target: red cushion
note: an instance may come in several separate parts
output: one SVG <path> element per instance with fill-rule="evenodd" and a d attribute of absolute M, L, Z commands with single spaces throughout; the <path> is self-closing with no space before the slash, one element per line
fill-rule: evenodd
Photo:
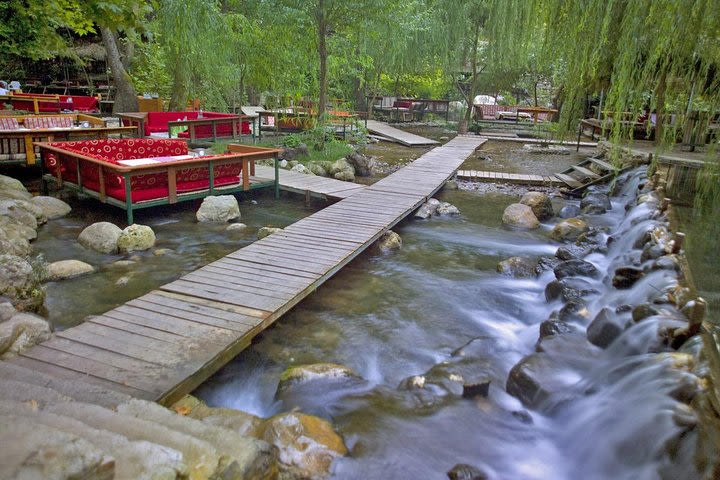
<path fill-rule="evenodd" d="M 87 112 L 95 112 L 99 111 L 99 103 L 97 97 L 87 96 L 80 96 L 72 95 L 68 96 L 64 95 L 60 95 L 60 99 L 62 103 L 63 101 L 66 105 L 70 105 L 70 109 L 78 111 Z M 72 99 L 72 103 L 69 102 L 69 99 Z"/>
<path fill-rule="evenodd" d="M 189 111 L 172 111 L 168 112 L 148 112 L 145 122 L 145 134 L 149 135 L 152 133 L 168 132 L 168 122 L 173 121 L 183 120 L 187 117 L 188 120 L 197 118 L 197 112 Z"/>
<path fill-rule="evenodd" d="M 412 107 L 412 101 L 395 101 L 393 105 L 393 108 L 406 108 L 408 109 Z"/>

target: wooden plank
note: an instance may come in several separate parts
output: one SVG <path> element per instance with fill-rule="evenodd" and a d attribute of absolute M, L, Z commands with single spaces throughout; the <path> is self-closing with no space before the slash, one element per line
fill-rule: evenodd
<path fill-rule="evenodd" d="M 197 276 L 187 275 L 178 280 L 196 284 L 205 287 L 221 288 L 243 293 L 276 299 L 285 300 L 292 298 L 297 292 L 289 292 L 263 288 L 256 285 L 247 285 L 229 281 L 229 277 L 219 275 L 215 275 L 214 280 L 205 276 Z"/>
<path fill-rule="evenodd" d="M 605 170 L 608 171 L 612 171 L 617 170 L 612 165 L 602 160 L 593 157 L 589 157 L 588 160 L 593 163 L 599 166 Z"/>
<path fill-rule="evenodd" d="M 294 294 L 302 289 L 299 287 L 290 287 L 280 282 L 265 282 L 255 275 L 240 274 L 227 270 L 223 271 L 209 270 L 202 268 L 182 277 L 199 281 L 220 282 L 223 284 L 254 286 L 258 288 L 273 291 L 278 291 L 290 294 Z"/>
<path fill-rule="evenodd" d="M 195 297 L 225 302 L 226 303 L 271 311 L 277 309 L 285 303 L 285 299 L 272 298 L 267 296 L 262 296 L 255 293 L 245 292 L 204 284 L 200 284 L 180 279 L 162 286 L 159 290 L 179 293 Z"/>
<path fill-rule="evenodd" d="M 572 177 L 569 177 L 571 176 L 560 173 L 556 173 L 555 176 L 570 187 L 575 188 L 581 187 L 583 184 Z"/>
<path fill-rule="evenodd" d="M 105 316 L 168 332 L 176 332 L 191 340 L 197 337 L 205 337 L 220 342 L 246 330 L 246 326 L 235 326 L 231 328 L 225 328 L 209 324 L 213 319 L 207 319 L 205 323 L 186 319 L 182 317 L 165 314 L 153 304 L 148 305 L 139 299 L 102 314 Z"/>
<path fill-rule="evenodd" d="M 257 270 L 270 273 L 277 273 L 289 276 L 293 276 L 299 279 L 307 279 L 314 280 L 318 278 L 318 274 L 309 272 L 285 268 L 283 265 L 273 265 L 265 264 L 249 261 L 243 258 L 236 258 L 227 256 L 222 259 L 217 261 L 216 263 L 221 263 L 229 267 L 243 266 L 247 268 L 257 269 Z"/>
<path fill-rule="evenodd" d="M 85 321 L 86 324 L 92 323 L 112 328 L 145 336 L 152 339 L 161 340 L 178 345 L 183 345 L 187 343 L 187 338 L 173 333 L 166 332 L 159 330 L 104 316 L 94 316 Z"/>
<path fill-rule="evenodd" d="M 259 278 L 261 282 L 268 283 L 282 283 L 289 286 L 303 288 L 313 281 L 302 277 L 291 276 L 271 271 L 261 270 L 237 264 L 231 265 L 219 261 L 202 268 L 205 270 L 234 275 L 238 275 L 245 276 L 250 273 L 254 278 Z"/>
<path fill-rule="evenodd" d="M 155 397 L 154 393 L 135 388 L 80 372 L 40 360 L 20 355 L 5 361 L 27 369 L 51 376 L 58 379 L 64 379 L 73 382 L 77 381 L 87 383 L 105 389 L 125 394 L 137 398 L 151 400 Z"/>
<path fill-rule="evenodd" d="M 573 169 L 579 172 L 587 177 L 594 179 L 599 178 L 600 175 L 597 174 L 591 170 L 585 168 L 579 165 L 576 165 L 572 167 Z"/>
<path fill-rule="evenodd" d="M 175 348 L 170 345 L 163 351 L 159 351 L 153 348 L 149 343 L 144 346 L 128 339 L 127 335 L 117 334 L 112 338 L 98 334 L 81 325 L 77 327 L 57 333 L 52 342 L 45 344 L 57 349 L 60 342 L 68 342 L 60 344 L 67 348 L 68 353 L 86 355 L 80 352 L 90 352 L 93 360 L 107 362 L 116 362 L 113 359 L 116 354 L 121 356 L 155 365 L 167 365 L 171 363 L 177 363 L 186 359 L 179 359 Z M 127 367 L 120 365 L 130 370 L 143 369 L 148 367 L 131 365 Z M 82 344 L 83 348 L 90 347 L 83 350 L 76 345 L 76 343 Z M 106 355 L 105 351 L 114 355 Z M 108 363 L 115 365 L 119 363 Z"/>

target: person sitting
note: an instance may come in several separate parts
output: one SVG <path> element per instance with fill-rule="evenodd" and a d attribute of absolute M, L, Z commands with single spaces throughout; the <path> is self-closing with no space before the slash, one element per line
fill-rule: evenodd
<path fill-rule="evenodd" d="M 0 81 L 0 95 L 7 95 L 11 92 L 9 92 L 7 83 L 4 81 Z"/>
<path fill-rule="evenodd" d="M 16 80 L 10 82 L 8 89 L 15 93 L 21 93 L 21 83 Z"/>

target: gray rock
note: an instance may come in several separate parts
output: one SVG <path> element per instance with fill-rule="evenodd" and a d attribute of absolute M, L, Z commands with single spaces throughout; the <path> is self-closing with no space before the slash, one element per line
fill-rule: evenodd
<path fill-rule="evenodd" d="M 632 318 L 634 322 L 639 322 L 649 317 L 654 316 L 660 314 L 661 310 L 655 306 L 645 303 L 647 304 L 641 304 L 632 309 Z"/>
<path fill-rule="evenodd" d="M 49 323 L 40 317 L 27 313 L 17 313 L 8 320 L 4 322 L 0 323 L 0 358 L 7 358 L 12 357 L 37 344 L 50 338 L 52 333 Z"/>
<path fill-rule="evenodd" d="M 559 320 L 563 322 L 578 322 L 582 323 L 589 317 L 589 312 L 584 301 L 578 299 L 567 302 L 559 311 L 558 316 Z"/>
<path fill-rule="evenodd" d="M 554 319 L 549 319 L 544 321 L 540 324 L 539 331 L 539 338 L 542 339 L 546 337 L 557 335 L 569 334 L 575 332 L 574 328 L 566 322 Z"/>
<path fill-rule="evenodd" d="M 401 249 L 402 245 L 402 238 L 396 233 L 392 231 L 388 231 L 377 241 L 376 245 L 378 250 L 382 253 L 388 253 L 397 250 Z"/>
<path fill-rule="evenodd" d="M 310 382 L 322 382 L 329 383 L 353 381 L 361 379 L 358 375 L 349 368 L 342 365 L 329 363 L 320 363 L 316 364 L 302 365 L 287 368 L 280 376 L 280 380 L 277 388 L 278 394 L 303 384 Z"/>
<path fill-rule="evenodd" d="M 138 251 L 144 251 L 150 249 L 155 245 L 156 239 L 155 235 L 151 227 L 137 224 L 132 224 L 124 229 L 119 237 L 117 242 L 118 250 L 122 253 L 128 253 Z"/>
<path fill-rule="evenodd" d="M 0 216 L 5 216 L 19 223 L 35 230 L 38 228 L 37 215 L 26 206 L 33 205 L 26 201 L 20 200 L 0 200 Z"/>
<path fill-rule="evenodd" d="M 526 407 L 538 409 L 554 394 L 564 392 L 576 382 L 575 375 L 568 375 L 567 367 L 552 358 L 545 353 L 535 353 L 525 357 L 511 369 L 506 385 L 506 391 L 520 400 Z"/>
<path fill-rule="evenodd" d="M 524 204 L 516 203 L 517 204 L 512 204 L 505 209 L 502 218 L 503 223 L 511 227 L 523 229 L 535 229 L 539 227 L 540 223 L 530 207 Z"/>
<path fill-rule="evenodd" d="M 19 200 L 30 201 L 33 195 L 26 191 L 16 190 L 11 189 L 5 190 L 0 189 L 0 200 Z"/>
<path fill-rule="evenodd" d="M 269 227 L 265 226 L 266 227 L 261 227 L 258 231 L 257 236 L 258 240 L 259 240 L 268 236 L 274 233 L 282 231 L 282 228 Z"/>
<path fill-rule="evenodd" d="M 56 281 L 75 277 L 95 272 L 95 269 L 93 266 L 78 260 L 63 260 L 48 264 L 46 268 L 47 272 L 47 280 L 52 281 Z"/>
<path fill-rule="evenodd" d="M 458 180 L 452 179 L 447 181 L 446 181 L 443 188 L 449 190 L 459 190 L 459 185 L 457 181 Z"/>
<path fill-rule="evenodd" d="M 354 171 L 357 176 L 367 177 L 373 175 L 374 171 L 375 163 L 375 159 L 372 157 L 368 157 L 356 151 L 349 154 L 346 158 L 347 162 L 354 168 Z"/>
<path fill-rule="evenodd" d="M 644 276 L 643 270 L 632 267 L 620 267 L 615 270 L 612 280 L 612 285 L 618 289 L 626 289 L 630 288 L 640 279 Z"/>
<path fill-rule="evenodd" d="M 33 274 L 33 268 L 27 261 L 22 258 L 12 255 L 0 255 L 0 295 L 4 295 L 11 298 L 16 298 L 24 295 L 30 290 L 34 288 L 36 284 Z"/>
<path fill-rule="evenodd" d="M 7 238 L 12 239 L 20 238 L 24 240 L 31 241 L 37 238 L 37 233 L 36 229 L 18 221 L 9 216 L 0 216 L 0 231 L 5 234 Z"/>
<path fill-rule="evenodd" d="M 497 264 L 497 272 L 501 274 L 518 278 L 527 277 L 533 277 L 536 275 L 535 268 L 537 265 L 537 261 L 527 257 L 511 257 L 502 261 Z"/>
<path fill-rule="evenodd" d="M 581 212 L 580 208 L 576 205 L 572 204 L 569 204 L 562 207 L 559 213 L 559 217 L 564 219 L 577 217 Z"/>
<path fill-rule="evenodd" d="M 587 338 L 591 343 L 600 347 L 605 348 L 611 344 L 625 329 L 625 324 L 624 317 L 614 312 L 608 308 L 603 308 L 596 316 L 592 322 L 587 326 Z"/>
<path fill-rule="evenodd" d="M 586 280 L 580 277 L 567 277 L 560 280 L 555 280 L 547 284 L 545 291 L 546 300 L 551 301 L 560 298 L 565 302 L 586 298 L 589 296 L 601 293 L 596 289 Z"/>
<path fill-rule="evenodd" d="M 28 240 L 17 235 L 17 232 L 8 232 L 0 229 L 0 252 L 6 253 L 12 255 L 22 257 L 26 257 L 30 255 L 32 248 Z"/>
<path fill-rule="evenodd" d="M 0 443 L 4 446 L 0 455 L 0 478 L 9 479 L 40 479 L 55 480 L 76 479 L 99 480 L 114 477 L 114 463 L 112 457 L 105 455 L 91 443 L 77 436 L 38 423 L 30 419 L 15 415 L 2 415 L 0 419 Z"/>
<path fill-rule="evenodd" d="M 4 322 L 8 320 L 17 313 L 17 311 L 11 302 L 9 298 L 5 297 L 0 297 L 0 322 Z"/>
<path fill-rule="evenodd" d="M 328 176 L 328 172 L 324 169 L 320 163 L 316 162 L 308 162 L 307 167 L 314 175 L 321 176 L 325 177 Z"/>
<path fill-rule="evenodd" d="M 310 175 L 314 175 L 315 174 L 304 165 L 302 164 L 298 164 L 291 168 L 291 171 L 298 173 L 306 174 Z"/>
<path fill-rule="evenodd" d="M 587 232 L 589 228 L 586 222 L 578 218 L 567 218 L 556 224 L 550 234 L 551 238 L 557 241 L 576 241 L 580 235 Z"/>
<path fill-rule="evenodd" d="M 414 217 L 420 219 L 427 219 L 431 217 L 437 210 L 440 205 L 440 201 L 434 198 L 432 198 L 420 206 L 418 210 L 415 212 Z"/>
<path fill-rule="evenodd" d="M 85 228 L 80 234 L 78 238 L 79 243 L 86 248 L 94 250 L 103 253 L 116 253 L 118 248 L 117 243 L 122 231 L 118 226 L 108 222 L 97 222 Z"/>
<path fill-rule="evenodd" d="M 65 202 L 57 198 L 48 196 L 37 196 L 32 198 L 31 203 L 41 208 L 46 218 L 50 220 L 60 218 L 66 215 L 71 211 L 71 207 Z"/>
<path fill-rule="evenodd" d="M 344 170 L 339 172 L 338 172 L 333 175 L 333 178 L 343 181 L 352 182 L 356 179 L 353 172 L 349 170 Z"/>
<path fill-rule="evenodd" d="M 591 263 L 580 259 L 570 259 L 572 260 L 563 261 L 555 267 L 554 272 L 558 279 L 562 279 L 566 277 L 575 276 L 597 277 L 601 274 L 596 267 Z"/>
<path fill-rule="evenodd" d="M 196 217 L 199 222 L 227 222 L 231 220 L 239 219 L 241 215 L 237 199 L 231 195 L 222 195 L 220 196 L 213 196 L 205 197 L 200 207 L 196 213 Z"/>
<path fill-rule="evenodd" d="M 580 208 L 583 214 L 602 214 L 611 209 L 611 202 L 607 194 L 595 192 L 588 192 L 581 201 Z"/>
<path fill-rule="evenodd" d="M 170 254 L 174 252 L 174 250 L 169 248 L 158 248 L 153 250 L 153 252 L 152 252 L 154 256 L 162 256 Z"/>
<path fill-rule="evenodd" d="M 288 167 L 288 161 L 285 159 L 281 159 L 283 160 L 279 160 L 278 164 L 280 168 L 282 168 L 284 169 Z"/>
<path fill-rule="evenodd" d="M 543 221 L 552 218 L 554 215 L 553 207 L 549 196 L 540 192 L 528 192 L 521 198 L 520 203 L 530 207 L 538 220 Z"/>
<path fill-rule="evenodd" d="M 459 209 L 455 206 L 447 202 L 440 202 L 436 210 L 436 215 L 456 216 L 460 215 Z"/>
<path fill-rule="evenodd" d="M 26 193 L 31 196 L 32 196 L 27 190 L 25 186 L 18 180 L 8 176 L 0 175 L 0 191 L 11 190 L 18 191 Z"/>
<path fill-rule="evenodd" d="M 231 224 L 227 226 L 225 230 L 229 232 L 240 232 L 244 231 L 248 228 L 246 224 L 242 223 L 231 223 Z"/>
<path fill-rule="evenodd" d="M 487 480 L 491 478 L 486 472 L 474 466 L 466 464 L 456 464 L 451 470 L 447 472 L 447 475 L 450 480 Z"/>

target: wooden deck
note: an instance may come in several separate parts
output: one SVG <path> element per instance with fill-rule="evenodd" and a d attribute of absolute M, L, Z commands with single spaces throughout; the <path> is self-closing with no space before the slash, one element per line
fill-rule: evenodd
<path fill-rule="evenodd" d="M 367 120 L 367 128 L 369 132 L 376 134 L 390 141 L 402 144 L 406 146 L 429 146 L 438 145 L 439 142 L 395 128 L 384 122 L 372 120 Z"/>
<path fill-rule="evenodd" d="M 501 134 L 494 134 L 482 135 L 489 140 L 520 143 L 527 144 L 554 145 L 559 145 L 571 147 L 584 147 L 593 148 L 597 147 L 597 142 L 593 142 L 564 140 L 550 140 L 534 138 L 526 138 Z"/>
<path fill-rule="evenodd" d="M 356 193 L 366 188 L 364 185 L 318 176 L 294 172 L 289 170 L 279 169 L 279 183 L 282 190 L 303 194 L 315 197 L 337 200 L 347 198 Z M 257 165 L 255 169 L 256 174 L 251 180 L 255 178 L 260 179 L 274 179 L 274 171 L 273 167 Z"/>
<path fill-rule="evenodd" d="M 478 182 L 488 182 L 532 185 L 555 186 L 564 186 L 565 184 L 559 179 L 552 175 L 515 174 L 511 173 L 483 171 L 469 170 L 458 170 L 457 177 L 463 179 Z"/>
<path fill-rule="evenodd" d="M 106 313 L 91 317 L 78 326 L 59 332 L 51 339 L 29 349 L 10 362 L 69 382 L 91 383 L 103 389 L 170 404 L 195 388 L 250 344 L 252 339 L 312 292 L 435 193 L 473 151 L 486 141 L 482 137 L 473 136 L 457 138 L 425 154 L 404 168 L 340 201 L 269 236 Z"/>

